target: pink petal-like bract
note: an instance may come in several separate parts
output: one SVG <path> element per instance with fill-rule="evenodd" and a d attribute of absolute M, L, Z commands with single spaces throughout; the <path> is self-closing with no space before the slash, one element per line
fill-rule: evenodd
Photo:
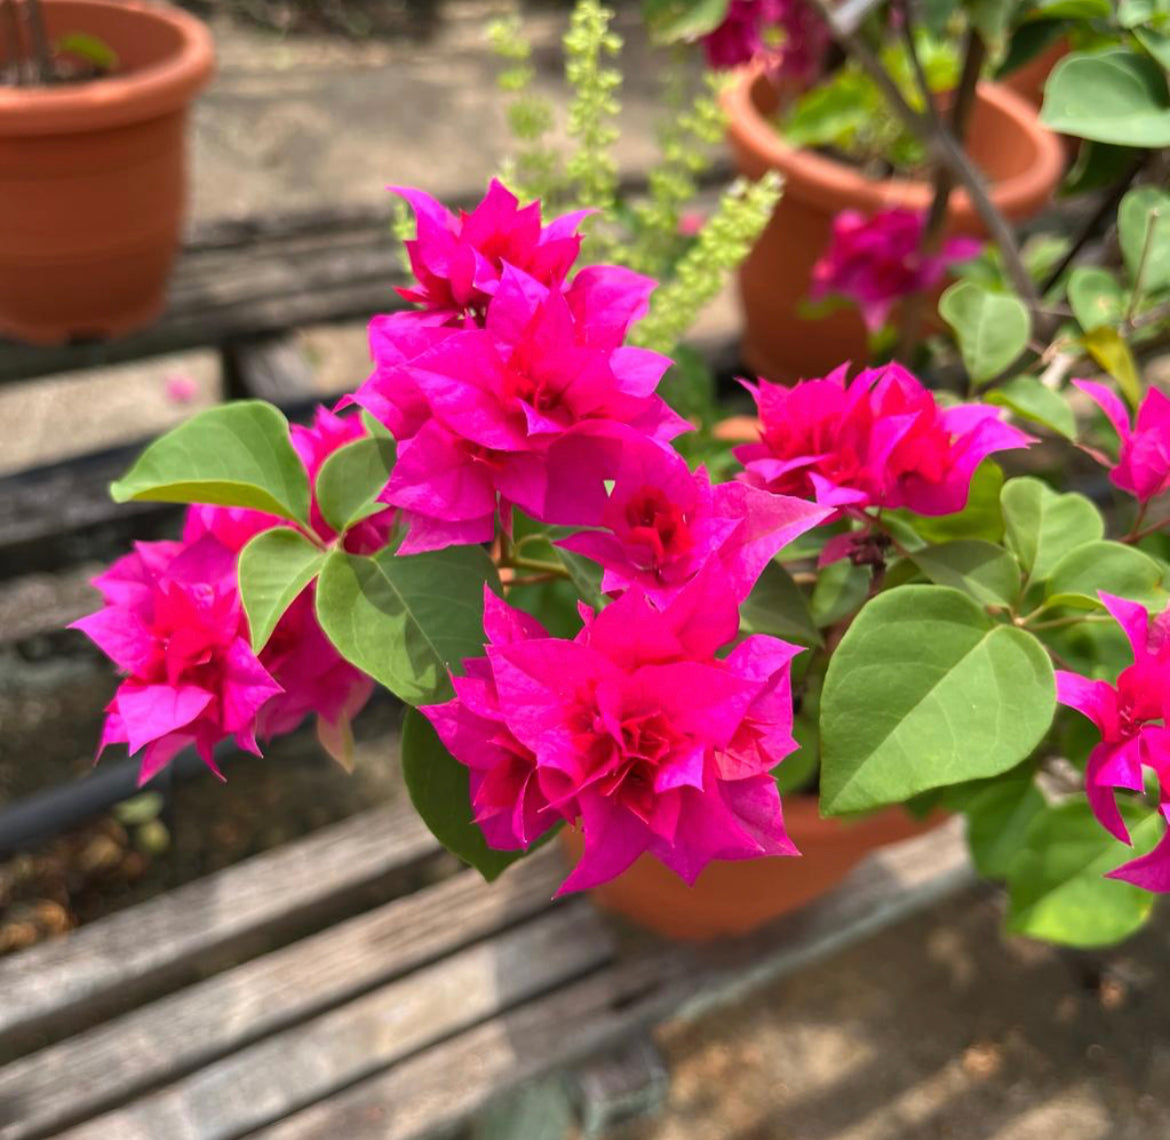
<path fill-rule="evenodd" d="M 959 237 L 948 240 L 936 255 L 923 254 L 920 249 L 924 218 L 922 213 L 895 207 L 867 217 L 852 209 L 841 212 L 834 220 L 830 245 L 813 269 L 810 299 L 817 301 L 833 296 L 848 298 L 857 305 L 871 334 L 885 325 L 894 304 L 903 298 L 939 284 L 951 264 L 977 256 L 982 244 L 973 239 Z"/>
<path fill-rule="evenodd" d="M 485 596 L 486 658 L 466 661 L 467 676 L 455 678 L 455 699 L 423 710 L 453 755 L 471 771 L 472 811 L 490 845 L 504 849 L 526 847 L 557 821 L 569 820 L 584 830 L 584 854 L 561 891 L 585 889 L 622 873 L 639 855 L 649 852 L 690 883 L 711 860 L 797 854 L 784 830 L 779 797 L 771 771 L 794 749 L 789 669 L 797 649 L 770 637 L 752 637 L 725 659 L 715 653 L 737 633 L 737 608 L 714 568 L 694 578 L 659 609 L 639 586 L 631 586 L 615 603 L 589 618 L 575 640 L 556 639 L 488 592 Z"/>
<path fill-rule="evenodd" d="M 1122 842 L 1130 843 L 1130 833 L 1118 805 L 1120 792 L 1135 799 L 1144 791 L 1146 771 L 1152 773 L 1158 783 L 1161 815 L 1170 819 L 1170 728 L 1166 727 L 1170 712 L 1170 608 L 1152 620 L 1144 606 L 1103 592 L 1100 600 L 1125 631 L 1134 653 L 1134 663 L 1122 671 L 1115 684 L 1089 679 L 1067 671 L 1057 672 L 1057 700 L 1085 715 L 1099 731 L 1102 740 L 1091 752 L 1086 770 L 1086 795 L 1090 806 L 1101 825 Z M 1152 851 L 1117 868 L 1108 875 L 1159 893 L 1170 892 L 1170 843 L 1165 835 Z"/>
<path fill-rule="evenodd" d="M 1129 416 L 1122 401 L 1105 385 L 1088 380 L 1074 380 L 1073 384 L 1092 398 L 1100 407 L 1118 433 L 1120 444 L 1119 459 L 1110 472 L 1111 482 L 1144 504 L 1170 490 L 1170 398 L 1154 387 L 1148 391 L 1139 409 L 1136 422 L 1131 428 Z"/>
<path fill-rule="evenodd" d="M 902 366 L 895 363 L 863 371 L 847 382 L 844 366 L 826 378 L 803 381 L 790 388 L 763 381 L 749 387 L 757 402 L 761 424 L 761 441 L 734 449 L 746 469 L 741 478 L 751 486 L 813 500 L 836 511 L 904 507 L 923 515 L 947 515 L 965 507 L 972 478 L 981 461 L 998 451 L 1029 446 L 1034 439 L 1003 421 L 999 409 L 975 404 L 941 408 L 932 393 Z"/>

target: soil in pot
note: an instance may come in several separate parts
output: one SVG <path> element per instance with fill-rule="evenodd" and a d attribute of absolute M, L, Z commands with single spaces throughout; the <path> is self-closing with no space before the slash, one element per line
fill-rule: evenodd
<path fill-rule="evenodd" d="M 121 334 L 150 322 L 163 308 L 167 278 L 178 247 L 185 195 L 187 105 L 211 75 L 213 54 L 211 36 L 203 22 L 175 8 L 133 0 L 42 0 L 50 41 L 78 32 L 94 37 L 112 49 L 119 61 L 115 74 L 85 82 L 42 87 L 0 87 L 0 333 L 30 341 L 48 343 Z"/>
<path fill-rule="evenodd" d="M 780 96 L 760 71 L 748 69 L 724 95 L 729 138 L 737 166 L 747 177 L 760 178 L 768 169 L 780 171 L 786 181 L 783 196 L 762 235 L 740 270 L 740 289 L 745 317 L 743 356 L 750 368 L 769 379 L 788 382 L 823 375 L 845 360 L 860 366 L 868 357 L 866 330 L 855 307 L 843 308 L 816 319 L 800 315 L 810 289 L 812 266 L 828 246 L 833 218 L 842 210 L 853 209 L 867 214 L 894 207 L 925 211 L 933 195 L 929 181 L 897 178 L 869 180 L 856 168 L 811 151 L 787 145 L 772 125 Z M 1024 99 L 997 84 L 980 84 L 970 127 L 967 149 L 990 181 L 993 201 L 1009 220 L 1018 221 L 1034 215 L 1047 203 L 1061 176 L 1065 159 L 1058 139 L 1039 124 L 1035 111 Z M 983 228 L 967 196 L 960 191 L 952 195 L 947 231 L 982 236 Z"/>
<path fill-rule="evenodd" d="M 916 820 L 899 808 L 889 808 L 855 820 L 821 819 L 815 796 L 792 795 L 784 800 L 784 824 L 802 856 L 710 863 L 691 888 L 648 854 L 641 857 L 622 875 L 590 893 L 600 906 L 668 938 L 699 941 L 745 933 L 809 903 L 834 887 L 874 849 L 920 834 L 940 824 L 944 816 Z M 575 861 L 584 849 L 581 832 L 566 828 L 559 834 L 564 848 Z"/>

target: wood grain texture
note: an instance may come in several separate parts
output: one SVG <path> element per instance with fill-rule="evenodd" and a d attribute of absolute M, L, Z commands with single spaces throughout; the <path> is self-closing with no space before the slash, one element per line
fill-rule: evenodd
<path fill-rule="evenodd" d="M 611 960 L 614 946 L 603 924 L 586 900 L 575 900 L 522 925 L 419 970 L 299 1026 L 274 1035 L 206 1067 L 163 1090 L 59 1135 L 70 1140 L 232 1140 L 326 1097 L 431 1046 L 542 993 L 567 985 Z M 464 1076 L 456 1069 L 445 1074 L 453 1095 Z"/>
<path fill-rule="evenodd" d="M 512 867 L 496 884 L 487 884 L 471 870 L 209 979 L 0 1069 L 0 1140 L 30 1140 L 89 1117 L 148 1088 L 160 1086 L 283 1028 L 301 1021 L 544 910 L 566 872 L 558 851 L 550 848 Z"/>
<path fill-rule="evenodd" d="M 298 843 L 269 852 L 77 931 L 66 939 L 38 947 L 0 962 L 0 1051 L 8 1051 L 37 1033 L 61 1034 L 74 1025 L 127 1009 L 191 978 L 192 973 L 214 955 L 223 956 L 260 934 L 269 939 L 301 923 L 344 917 L 379 880 L 438 852 L 439 846 L 407 802 L 364 814 L 319 832 Z"/>
<path fill-rule="evenodd" d="M 621 958 L 601 972 L 441 1044 L 329 1100 L 320 1102 L 257 1134 L 254 1140 L 423 1140 L 443 1136 L 521 1083 L 576 1063 L 670 1017 L 693 1017 L 739 998 L 970 886 L 974 880 L 958 819 L 942 829 L 876 853 L 838 888 L 819 902 L 746 938 L 707 947 L 670 946 L 655 942 Z"/>

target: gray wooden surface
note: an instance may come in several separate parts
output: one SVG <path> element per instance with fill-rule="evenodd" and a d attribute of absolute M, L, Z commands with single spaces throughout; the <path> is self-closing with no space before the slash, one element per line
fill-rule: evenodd
<path fill-rule="evenodd" d="M 64 939 L 0 961 L 0 1055 L 41 1033 L 59 1035 L 82 1023 L 126 1009 L 214 965 L 215 958 L 239 952 L 250 938 L 272 939 L 307 924 L 319 925 L 353 913 L 385 877 L 437 853 L 440 847 L 407 802 L 388 809 L 371 812 L 255 858 L 82 929 Z"/>
<path fill-rule="evenodd" d="M 54 1134 L 77 1140 L 237 1140 L 245 1136 L 277 1140 L 419 1140 L 443 1135 L 526 1082 L 574 1066 L 635 1037 L 669 1017 L 695 1017 L 898 920 L 972 882 L 959 822 L 875 855 L 824 900 L 752 936 L 706 947 L 675 946 L 613 924 L 582 898 L 550 903 L 562 870 L 555 848 L 539 853 L 490 886 L 466 871 L 264 953 L 245 936 L 306 914 L 327 925 L 320 904 L 433 854 L 435 845 L 406 806 L 372 813 L 78 932 L 65 942 L 32 950 L 0 965 L 1 1016 L 13 1041 L 27 1025 L 80 1023 L 104 1002 L 126 1013 L 0 1067 L 0 1140 L 37 1140 Z M 232 945 L 243 961 L 193 984 L 176 967 Z M 144 1005 L 142 977 L 161 987 L 185 986 Z"/>

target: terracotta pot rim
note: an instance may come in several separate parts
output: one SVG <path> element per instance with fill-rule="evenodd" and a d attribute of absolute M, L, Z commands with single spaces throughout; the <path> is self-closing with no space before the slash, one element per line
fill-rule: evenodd
<path fill-rule="evenodd" d="M 787 144 L 760 111 L 754 98 L 758 84 L 768 82 L 762 67 L 755 65 L 743 68 L 722 95 L 722 104 L 728 116 L 728 131 L 734 142 L 760 161 L 790 177 L 786 192 L 812 198 L 848 199 L 870 211 L 896 205 L 926 209 L 933 195 L 930 184 L 923 180 L 898 178 L 871 180 L 852 167 L 809 150 Z M 1024 171 L 992 183 L 990 193 L 997 206 L 1009 216 L 1027 208 L 1028 204 L 1046 196 L 1063 172 L 1064 156 L 1058 137 L 1040 124 L 1035 109 L 1022 97 L 999 83 L 980 81 L 976 98 L 997 111 L 1031 144 L 1035 156 Z M 952 210 L 957 206 L 965 213 L 974 213 L 966 194 L 959 189 Z"/>
<path fill-rule="evenodd" d="M 68 7 L 72 9 L 112 10 L 141 20 L 166 24 L 180 34 L 180 50 L 164 61 L 127 74 L 59 87 L 0 87 L 0 135 L 17 136 L 46 135 L 113 128 L 154 118 L 178 110 L 206 83 L 213 69 L 214 50 L 211 32 L 201 20 L 177 8 L 144 0 L 44 0 L 46 7 Z"/>

